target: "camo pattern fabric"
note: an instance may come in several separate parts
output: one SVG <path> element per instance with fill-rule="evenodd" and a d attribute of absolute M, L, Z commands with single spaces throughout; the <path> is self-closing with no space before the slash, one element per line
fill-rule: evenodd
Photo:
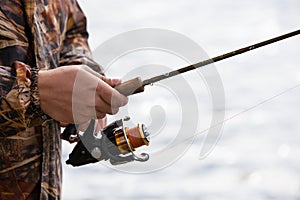
<path fill-rule="evenodd" d="M 58 122 L 45 116 L 40 109 L 37 85 L 37 78 L 38 70 L 50 70 L 65 65 L 86 64 L 96 71 L 102 73 L 101 67 L 91 59 L 91 54 L 87 42 L 88 34 L 86 30 L 86 18 L 75 0 L 6 0 L 0 2 L 0 129 L 0 200 L 18 199 L 61 199 L 61 153 L 60 128 Z"/>

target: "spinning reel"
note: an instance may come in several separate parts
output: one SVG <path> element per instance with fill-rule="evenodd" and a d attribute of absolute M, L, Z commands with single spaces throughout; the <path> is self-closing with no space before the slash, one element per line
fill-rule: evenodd
<path fill-rule="evenodd" d="M 104 160 L 108 160 L 113 165 L 117 165 L 122 164 L 136 160 L 137 161 L 146 162 L 149 158 L 149 154 L 144 153 L 137 155 L 133 152 L 138 148 L 144 145 L 149 146 L 149 134 L 144 124 L 138 124 L 136 127 L 130 128 L 124 126 L 124 121 L 128 121 L 130 118 L 128 117 L 123 119 L 118 120 L 110 124 L 98 133 L 94 133 L 95 120 L 92 120 L 89 126 L 86 131 L 78 136 L 77 131 L 75 125 L 68 125 L 62 134 L 63 139 L 73 140 L 79 137 L 80 141 L 78 142 L 69 156 L 69 159 L 65 162 L 73 166 L 79 166 Z"/>

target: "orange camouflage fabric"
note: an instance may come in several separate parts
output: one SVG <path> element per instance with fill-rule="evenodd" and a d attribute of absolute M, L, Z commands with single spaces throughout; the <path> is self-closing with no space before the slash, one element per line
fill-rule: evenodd
<path fill-rule="evenodd" d="M 6 0 L 0 2 L 0 129 L 0 200 L 17 199 L 61 199 L 61 147 L 59 122 L 49 118 L 41 111 L 37 86 L 37 76 L 39 70 L 50 70 L 64 65 L 79 64 L 85 64 L 101 74 L 101 67 L 91 59 L 91 54 L 87 42 L 88 34 L 86 30 L 86 19 L 76 0 Z"/>

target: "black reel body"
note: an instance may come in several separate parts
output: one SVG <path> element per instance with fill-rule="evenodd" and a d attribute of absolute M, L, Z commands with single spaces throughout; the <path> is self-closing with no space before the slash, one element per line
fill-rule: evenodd
<path fill-rule="evenodd" d="M 80 140 L 69 155 L 69 159 L 65 162 L 73 166 L 79 166 L 104 160 L 108 160 L 113 165 L 123 164 L 134 160 L 143 162 L 149 160 L 149 155 L 145 153 L 138 155 L 134 153 L 135 149 L 141 146 L 145 145 L 149 145 L 149 134 L 143 124 L 138 124 L 137 126 L 130 129 L 124 126 L 124 121 L 130 120 L 128 118 L 124 118 L 116 121 L 110 124 L 101 131 L 97 133 L 94 132 L 95 121 L 93 119 L 86 131 L 82 134 L 78 133 Z M 67 137 L 71 138 L 70 132 L 67 131 L 72 130 L 74 134 L 74 128 L 68 126 L 63 133 L 63 137 Z"/>

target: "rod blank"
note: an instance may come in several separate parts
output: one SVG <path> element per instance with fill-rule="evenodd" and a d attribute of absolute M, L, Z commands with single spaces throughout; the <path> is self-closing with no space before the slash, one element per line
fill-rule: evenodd
<path fill-rule="evenodd" d="M 213 58 L 202 61 L 198 63 L 174 70 L 168 73 L 152 77 L 152 78 L 141 81 L 140 77 L 135 78 L 127 81 L 123 83 L 115 88 L 116 89 L 122 94 L 126 96 L 127 96 L 145 91 L 144 90 L 144 86 L 172 77 L 192 70 L 223 60 L 255 49 L 274 43 L 283 40 L 300 34 L 300 30 L 297 30 L 292 32 L 261 42 L 252 45 L 239 49 L 217 56 Z"/>

